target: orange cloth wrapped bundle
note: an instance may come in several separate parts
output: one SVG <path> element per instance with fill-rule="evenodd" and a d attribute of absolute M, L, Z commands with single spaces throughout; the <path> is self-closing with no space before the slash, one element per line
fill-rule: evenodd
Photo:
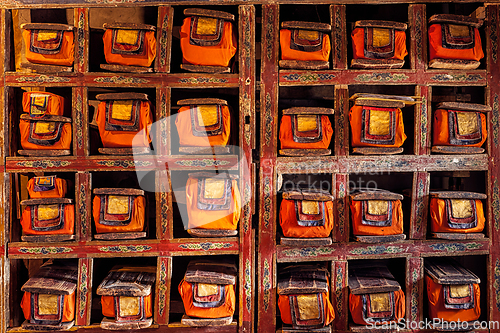
<path fill-rule="evenodd" d="M 156 50 L 155 27 L 150 25 L 138 24 L 114 23 L 116 24 L 104 24 L 105 32 L 103 36 L 104 50 L 105 57 L 108 64 L 131 66 L 150 67 L 156 56 Z"/>
<path fill-rule="evenodd" d="M 56 198 L 52 199 L 47 199 L 43 204 L 39 204 L 30 200 L 23 201 L 27 206 L 24 208 L 20 222 L 25 235 L 73 235 L 74 231 L 74 205 L 66 203 L 64 202 L 71 202 L 71 199 L 63 199 Z"/>
<path fill-rule="evenodd" d="M 354 29 L 351 34 L 353 50 L 353 59 L 370 59 L 374 60 L 383 59 L 396 59 L 403 60 L 408 53 L 406 47 L 406 24 L 402 23 L 385 21 L 357 21 Z"/>
<path fill-rule="evenodd" d="M 184 19 L 180 32 L 180 44 L 183 56 L 183 62 L 188 64 L 206 66 L 220 66 L 227 67 L 230 61 L 236 53 L 237 47 L 237 39 L 231 21 L 234 21 L 234 15 L 220 11 L 189 8 L 184 11 L 185 16 L 191 16 Z"/>
<path fill-rule="evenodd" d="M 182 106 L 179 110 L 176 118 L 175 123 L 179 136 L 179 144 L 182 146 L 195 146 L 199 147 L 220 146 L 225 146 L 229 141 L 231 129 L 231 114 L 227 102 L 223 100 L 209 98 L 211 99 L 190 99 L 178 101 L 178 105 Z"/>
<path fill-rule="evenodd" d="M 331 48 L 330 38 L 328 34 L 331 30 L 330 24 L 326 24 L 311 22 L 287 21 L 282 23 L 282 28 L 280 32 L 281 60 L 287 60 L 310 61 L 321 61 L 328 62 Z"/>
<path fill-rule="evenodd" d="M 361 192 L 352 196 L 350 204 L 353 233 L 356 236 L 378 236 L 397 235 L 403 233 L 403 215 L 401 201 L 404 196 L 386 191 Z"/>
<path fill-rule="evenodd" d="M 311 192 L 303 191 L 299 192 L 292 191 L 283 193 L 283 199 L 281 203 L 279 218 L 284 237 L 303 238 L 313 238 L 328 237 L 332 231 L 334 223 L 333 210 L 333 197 L 329 193 L 321 192 Z"/>
<path fill-rule="evenodd" d="M 103 188 L 94 190 L 95 196 L 93 200 L 93 216 L 97 234 L 106 233 L 140 232 L 144 231 L 146 202 L 144 195 L 144 191 L 133 189 L 121 189 Z"/>
<path fill-rule="evenodd" d="M 55 176 L 48 176 L 46 177 L 34 177 L 29 180 L 27 186 L 28 191 L 30 198 L 63 198 L 67 191 L 67 180 L 59 178 Z"/>
<path fill-rule="evenodd" d="M 189 221 L 188 222 L 188 229 L 197 228 L 219 230 L 236 230 L 241 212 L 241 198 L 237 183 L 237 176 L 228 174 L 217 174 L 205 172 L 190 173 L 186 186 L 186 202 Z"/>
<path fill-rule="evenodd" d="M 29 62 L 37 64 L 68 66 L 72 66 L 74 61 L 74 42 L 73 27 L 68 25 L 54 24 L 31 23 L 22 25 L 23 30 L 22 35 L 24 41 L 26 58 Z"/>
<path fill-rule="evenodd" d="M 431 226 L 431 231 L 438 233 L 442 232 L 447 233 L 475 233 L 483 231 L 485 224 L 485 216 L 482 202 L 478 197 L 485 200 L 487 195 L 468 192 L 448 192 L 450 195 L 446 195 L 447 192 L 437 192 L 437 195 L 431 192 L 430 208 Z M 456 193 L 461 193 L 460 197 L 451 194 Z"/>
<path fill-rule="evenodd" d="M 105 148 L 123 148 L 148 147 L 151 140 L 149 136 L 150 127 L 153 121 L 151 104 L 147 99 L 147 95 L 143 94 L 129 93 L 119 93 L 115 94 L 107 94 L 97 95 L 96 98 L 102 101 L 98 104 L 96 119 L 102 143 Z"/>
<path fill-rule="evenodd" d="M 25 320 L 30 320 L 31 316 L 31 304 L 32 300 L 35 302 L 40 302 L 52 296 L 62 299 L 56 302 L 62 302 L 62 321 L 64 323 L 70 322 L 74 320 L 75 310 L 75 291 L 69 295 L 58 295 L 38 294 L 34 293 L 24 292 L 21 302 L 21 306 L 24 316 Z M 44 315 L 40 309 L 35 307 L 38 313 L 33 314 L 33 317 L 39 320 L 44 320 L 44 317 L 51 321 L 61 316 L 61 313 L 52 314 L 48 314 Z"/>
<path fill-rule="evenodd" d="M 32 117 L 42 117 L 45 115 L 51 115 L 62 116 L 64 112 L 64 97 L 52 93 L 44 92 L 36 92 L 32 91 L 30 92 L 24 92 L 22 101 L 23 111 L 27 113 Z"/>
<path fill-rule="evenodd" d="M 330 144 L 333 131 L 330 120 L 327 115 L 309 115 L 293 114 L 291 115 L 283 115 L 280 126 L 279 137 L 282 149 L 327 149 Z"/>
<path fill-rule="evenodd" d="M 318 265 L 300 265 L 288 267 L 279 273 L 278 288 L 278 306 L 283 323 L 289 325 L 296 329 L 311 329 L 324 327 L 328 325 L 335 319 L 335 315 L 333 307 L 330 302 L 329 289 L 329 275 L 327 270 Z"/>
<path fill-rule="evenodd" d="M 41 118 L 32 118 L 28 115 L 22 114 L 19 125 L 21 137 L 21 146 L 26 150 L 69 150 L 71 146 L 72 136 L 71 123 L 71 119 L 66 117 L 46 115 Z"/>

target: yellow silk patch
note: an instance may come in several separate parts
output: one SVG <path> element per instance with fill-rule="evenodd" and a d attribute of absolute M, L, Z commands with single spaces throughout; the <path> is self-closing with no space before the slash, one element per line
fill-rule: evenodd
<path fill-rule="evenodd" d="M 451 36 L 456 37 L 468 37 L 469 35 L 469 27 L 464 25 L 454 25 L 450 24 L 448 25 Z"/>
<path fill-rule="evenodd" d="M 317 117 L 314 115 L 297 115 L 297 130 L 300 132 L 304 132 L 316 130 L 318 125 L 317 122 Z"/>
<path fill-rule="evenodd" d="M 197 111 L 198 125 L 202 127 L 206 127 L 215 125 L 218 121 L 218 114 L 217 109 L 218 111 L 217 105 L 198 105 L 197 107 Z"/>
<path fill-rule="evenodd" d="M 45 294 L 39 294 L 38 297 L 38 311 L 40 315 L 53 315 L 58 314 L 58 297 L 57 295 Z"/>
<path fill-rule="evenodd" d="M 139 36 L 139 30 L 118 29 L 116 33 L 116 43 L 123 44 L 135 45 Z"/>
<path fill-rule="evenodd" d="M 450 285 L 450 294 L 452 298 L 461 298 L 470 296 L 470 290 L 469 285 Z"/>
<path fill-rule="evenodd" d="M 213 35 L 216 33 L 217 29 L 217 19 L 215 18 L 202 17 L 198 17 L 197 27 L 196 32 L 196 34 L 201 35 Z"/>
<path fill-rule="evenodd" d="M 303 295 L 297 295 L 297 302 L 299 314 L 299 320 L 309 320 L 316 319 L 320 317 L 319 310 L 318 298 L 316 294 L 307 294 Z"/>
<path fill-rule="evenodd" d="M 470 200 L 458 199 L 451 199 L 452 215 L 456 218 L 468 218 L 472 216 L 473 216 L 473 209 Z"/>
<path fill-rule="evenodd" d="M 389 45 L 391 41 L 391 31 L 390 29 L 380 28 L 373 28 L 373 47 L 383 47 Z"/>
<path fill-rule="evenodd" d="M 54 132 L 55 128 L 55 123 L 53 122 L 43 122 L 39 121 L 35 123 L 35 133 L 38 134 L 45 134 Z"/>
<path fill-rule="evenodd" d="M 121 317 L 125 317 L 130 316 L 139 315 L 140 308 L 139 307 L 140 297 L 132 297 L 120 296 L 119 299 L 119 303 L 120 309 L 119 314 Z"/>
<path fill-rule="evenodd" d="M 210 199 L 221 198 L 223 197 L 225 193 L 225 180 L 221 179 L 210 178 L 206 178 L 205 181 L 204 198 Z"/>
<path fill-rule="evenodd" d="M 121 101 L 114 101 L 112 105 L 111 112 L 111 116 L 113 119 L 120 120 L 131 120 L 132 116 L 133 105 L 133 101 L 131 100 L 125 100 Z"/>
<path fill-rule="evenodd" d="M 216 295 L 218 291 L 218 285 L 216 284 L 210 284 L 198 283 L 197 293 L 198 295 L 197 296 L 203 297 L 207 296 Z"/>
<path fill-rule="evenodd" d="M 387 214 L 389 205 L 388 201 L 384 200 L 369 200 L 367 201 L 368 207 L 368 213 L 372 215 L 383 215 Z"/>
<path fill-rule="evenodd" d="M 52 30 L 40 30 L 38 31 L 37 40 L 40 41 L 44 41 L 51 40 L 57 38 L 57 33 L 59 32 Z"/>
<path fill-rule="evenodd" d="M 115 196 L 112 195 L 108 196 L 108 202 L 107 213 L 110 214 L 127 214 L 129 211 L 129 197 L 127 196 Z"/>
<path fill-rule="evenodd" d="M 319 37 L 319 31 L 303 30 L 299 30 L 298 33 L 298 37 L 301 39 L 312 41 L 317 40 Z"/>
<path fill-rule="evenodd" d="M 458 131 L 460 135 L 467 135 L 479 132 L 478 118 L 476 113 L 474 112 L 456 112 L 458 127 Z"/>
<path fill-rule="evenodd" d="M 391 307 L 390 306 L 390 301 L 389 294 L 387 293 L 376 293 L 372 294 L 369 294 L 370 300 L 370 305 L 371 311 L 372 313 L 381 312 L 385 312 L 390 311 Z"/>
<path fill-rule="evenodd" d="M 38 206 L 37 215 L 38 220 L 49 220 L 57 218 L 59 215 L 59 205 L 55 204 L 56 205 L 40 205 Z"/>
<path fill-rule="evenodd" d="M 391 118 L 390 111 L 370 110 L 369 129 L 369 134 L 374 135 L 388 135 L 390 132 L 390 122 Z"/>
<path fill-rule="evenodd" d="M 302 213 L 304 214 L 311 215 L 315 215 L 319 214 L 320 211 L 319 206 L 319 202 L 315 201 L 303 200 L 302 203 Z"/>

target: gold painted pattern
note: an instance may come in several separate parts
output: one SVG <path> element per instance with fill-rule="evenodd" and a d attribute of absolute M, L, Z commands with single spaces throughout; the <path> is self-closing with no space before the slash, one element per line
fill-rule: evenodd
<path fill-rule="evenodd" d="M 369 200 L 367 201 L 368 207 L 368 213 L 372 215 L 383 215 L 387 214 L 389 205 L 388 201 L 384 200 Z"/>
<path fill-rule="evenodd" d="M 319 213 L 319 202 L 315 201 L 302 200 L 302 212 L 303 214 L 312 215 L 318 215 Z"/>
<path fill-rule="evenodd" d="M 454 37 L 469 37 L 469 27 L 464 25 L 454 25 L 450 24 L 448 25 L 450 34 Z"/>
<path fill-rule="evenodd" d="M 391 33 L 390 29 L 378 28 L 373 28 L 373 47 L 377 47 L 377 48 L 386 46 L 390 44 L 391 40 Z"/>
<path fill-rule="evenodd" d="M 39 30 L 37 38 L 38 41 L 44 41 L 51 40 L 57 38 L 57 31 L 51 30 Z"/>
<path fill-rule="evenodd" d="M 198 283 L 198 286 L 197 291 L 198 295 L 196 296 L 202 297 L 214 295 L 216 295 L 218 291 L 218 285 L 216 284 L 212 284 Z"/>
<path fill-rule="evenodd" d="M 456 218 L 468 218 L 472 216 L 473 214 L 473 209 L 470 200 L 466 199 L 451 199 L 452 215 Z"/>
<path fill-rule="evenodd" d="M 450 285 L 450 294 L 452 298 L 458 298 L 469 297 L 470 295 L 470 290 L 469 285 Z"/>
<path fill-rule="evenodd" d="M 114 101 L 112 105 L 111 116 L 113 119 L 122 120 L 131 120 L 132 116 L 133 105 L 133 101 L 131 100 L 125 100 L 123 101 Z"/>
<path fill-rule="evenodd" d="M 371 311 L 372 313 L 381 312 L 385 312 L 390 311 L 390 301 L 389 294 L 387 293 L 376 293 L 372 294 L 369 294 Z"/>
<path fill-rule="evenodd" d="M 123 317 L 138 315 L 139 315 L 139 305 L 140 297 L 134 297 L 120 296 L 119 298 L 120 312 L 120 316 Z"/>
<path fill-rule="evenodd" d="M 370 110 L 369 129 L 369 134 L 374 135 L 386 135 L 390 134 L 390 121 L 391 119 L 390 112 L 388 111 Z"/>
<path fill-rule="evenodd" d="M 45 294 L 39 294 L 38 297 L 38 304 L 39 314 L 42 315 L 51 315 L 58 314 L 58 297 L 57 295 Z"/>
<path fill-rule="evenodd" d="M 50 133 L 54 132 L 55 128 L 55 123 L 53 122 L 41 122 L 39 121 L 35 123 L 35 133 L 38 134 L 43 134 Z"/>
<path fill-rule="evenodd" d="M 217 105 L 200 105 L 197 107 L 198 117 L 198 125 L 202 127 L 204 126 L 206 127 L 215 125 L 218 121 L 218 118 Z"/>
<path fill-rule="evenodd" d="M 319 37 L 319 31 L 303 30 L 299 30 L 298 33 L 298 38 L 301 39 L 312 41 L 317 40 Z"/>
<path fill-rule="evenodd" d="M 136 44 L 139 34 L 139 30 L 118 29 L 116 33 L 116 42 L 120 44 L 128 44 L 132 45 Z"/>
<path fill-rule="evenodd" d="M 37 210 L 38 220 L 49 220 L 57 218 L 59 215 L 59 205 L 55 204 L 56 205 L 39 205 Z"/>
<path fill-rule="evenodd" d="M 213 35 L 216 33 L 217 27 L 217 19 L 215 18 L 202 17 L 198 17 L 197 27 L 196 32 L 196 34 L 201 35 Z"/>
<path fill-rule="evenodd" d="M 206 178 L 205 181 L 204 198 L 210 199 L 221 198 L 224 196 L 225 184 L 225 180 L 221 179 L 210 178 Z"/>
<path fill-rule="evenodd" d="M 129 197 L 127 196 L 114 196 L 110 195 L 108 198 L 108 202 L 107 213 L 110 214 L 127 214 L 129 211 Z"/>
<path fill-rule="evenodd" d="M 299 320 L 309 320 L 316 319 L 320 317 L 318 299 L 316 294 L 308 294 L 304 295 L 297 295 L 297 302 L 299 313 Z"/>
<path fill-rule="evenodd" d="M 299 132 L 303 132 L 312 131 L 316 129 L 317 129 L 317 117 L 314 115 L 297 115 L 297 129 Z"/>
<path fill-rule="evenodd" d="M 479 131 L 477 118 L 477 114 L 474 112 L 457 112 L 458 131 L 460 135 L 467 135 L 471 134 L 476 133 Z"/>

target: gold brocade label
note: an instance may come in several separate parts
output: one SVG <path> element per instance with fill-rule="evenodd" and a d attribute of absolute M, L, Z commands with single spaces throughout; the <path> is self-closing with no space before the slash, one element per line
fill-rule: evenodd
<path fill-rule="evenodd" d="M 126 44 L 135 45 L 139 36 L 139 30 L 118 29 L 116 33 L 116 43 L 122 44 Z"/>
<path fill-rule="evenodd" d="M 312 41 L 314 41 L 318 39 L 319 37 L 319 31 L 303 30 L 298 30 L 298 38 L 301 39 Z"/>
<path fill-rule="evenodd" d="M 452 298 L 458 298 L 469 297 L 470 295 L 470 290 L 469 285 L 450 285 L 450 294 Z"/>
<path fill-rule="evenodd" d="M 215 125 L 218 121 L 218 118 L 217 105 L 199 105 L 197 106 L 198 118 L 198 125 L 201 127 L 206 127 Z"/>
<path fill-rule="evenodd" d="M 139 315 L 140 308 L 139 307 L 140 297 L 134 297 L 120 296 L 119 299 L 120 313 L 118 314 L 122 317 L 134 316 Z"/>
<path fill-rule="evenodd" d="M 38 297 L 38 311 L 40 315 L 53 315 L 58 314 L 58 297 L 57 295 L 45 294 L 39 294 Z"/>
<path fill-rule="evenodd" d="M 216 284 L 212 284 L 198 283 L 197 290 L 197 296 L 202 297 L 208 296 L 215 295 L 218 293 L 218 285 Z"/>
<path fill-rule="evenodd" d="M 367 201 L 368 207 L 368 213 L 372 215 L 383 215 L 387 214 L 389 205 L 388 201 L 384 200 L 369 200 Z"/>
<path fill-rule="evenodd" d="M 35 124 L 35 133 L 38 134 L 45 134 L 54 132 L 55 128 L 55 123 L 53 122 L 45 122 L 37 121 Z"/>
<path fill-rule="evenodd" d="M 469 37 L 469 27 L 465 25 L 454 25 L 450 24 L 448 25 L 449 31 L 452 37 Z"/>
<path fill-rule="evenodd" d="M 390 44 L 391 42 L 391 33 L 390 29 L 380 28 L 373 28 L 373 47 L 377 47 L 377 48 L 386 46 Z"/>
<path fill-rule="evenodd" d="M 369 294 L 371 311 L 372 313 L 381 312 L 386 312 L 391 310 L 390 303 L 390 298 L 388 293 L 376 293 L 372 294 Z"/>
<path fill-rule="evenodd" d="M 308 294 L 304 295 L 300 295 L 296 296 L 297 298 L 297 302 L 299 314 L 299 320 L 308 320 L 317 319 L 320 317 L 319 310 L 318 298 L 316 294 Z"/>
<path fill-rule="evenodd" d="M 59 205 L 55 204 L 56 205 L 39 205 L 37 211 L 37 215 L 38 220 L 51 220 L 57 218 L 59 215 Z"/>
<path fill-rule="evenodd" d="M 224 196 L 225 184 L 225 179 L 206 178 L 205 181 L 204 198 L 211 199 L 221 198 Z"/>
<path fill-rule="evenodd" d="M 472 216 L 473 216 L 473 208 L 469 199 L 451 199 L 452 215 L 453 217 L 458 218 L 468 218 Z"/>
<path fill-rule="evenodd" d="M 315 201 L 303 200 L 302 203 L 302 212 L 303 214 L 312 215 L 318 215 L 319 213 L 319 202 Z"/>
<path fill-rule="evenodd" d="M 37 40 L 40 41 L 44 41 L 51 40 L 57 38 L 57 36 L 58 32 L 53 30 L 39 30 L 38 33 Z"/>
<path fill-rule="evenodd" d="M 389 111 L 370 110 L 369 115 L 370 113 L 369 126 L 369 134 L 374 135 L 390 135 L 390 126 L 391 116 Z"/>
<path fill-rule="evenodd" d="M 124 100 L 122 101 L 114 101 L 112 105 L 111 116 L 113 119 L 120 120 L 131 120 L 132 116 L 133 105 L 133 101 L 131 100 Z"/>
<path fill-rule="evenodd" d="M 317 117 L 314 115 L 297 115 L 297 130 L 300 132 L 306 132 L 316 130 L 318 125 L 317 122 Z"/>
<path fill-rule="evenodd" d="M 471 134 L 476 133 L 479 131 L 478 125 L 477 114 L 474 112 L 456 112 L 457 119 L 458 125 L 458 133 L 461 135 L 467 135 Z"/>
<path fill-rule="evenodd" d="M 216 33 L 217 29 L 217 19 L 215 18 L 202 17 L 198 17 L 197 27 L 196 32 L 196 34 L 201 35 L 213 35 Z"/>
<path fill-rule="evenodd" d="M 114 215 L 119 214 L 127 214 L 129 211 L 129 197 L 127 196 L 115 196 L 112 195 L 108 196 L 108 202 L 107 213 L 110 214 Z"/>

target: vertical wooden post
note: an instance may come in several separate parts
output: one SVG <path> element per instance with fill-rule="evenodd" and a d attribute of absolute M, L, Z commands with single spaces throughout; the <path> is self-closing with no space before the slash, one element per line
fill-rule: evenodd
<path fill-rule="evenodd" d="M 172 257 L 157 257 L 157 268 L 156 285 L 155 302 L 154 321 L 160 325 L 168 325 L 169 321 L 170 299 L 171 282 L 172 270 Z"/>
<path fill-rule="evenodd" d="M 74 8 L 74 28 L 75 53 L 74 68 L 75 72 L 80 73 L 87 73 L 89 70 L 88 64 L 89 56 L 88 49 L 89 51 L 89 8 Z"/>
<path fill-rule="evenodd" d="M 335 86 L 335 115 L 334 113 L 335 124 L 334 147 L 335 145 L 334 154 L 337 156 L 349 156 L 349 123 L 348 119 L 349 111 L 349 94 L 347 85 L 341 85 L 339 86 Z"/>
<path fill-rule="evenodd" d="M 415 96 L 421 96 L 421 103 L 415 105 L 414 140 L 414 153 L 417 155 L 430 155 L 431 139 L 431 130 L 432 118 L 431 101 L 432 87 L 426 86 L 417 86 L 415 90 Z"/>
<path fill-rule="evenodd" d="M 171 111 L 170 106 L 171 94 L 171 90 L 170 86 L 165 88 L 156 88 L 156 115 L 155 120 L 156 136 L 154 145 L 154 149 L 157 155 L 162 156 L 169 155 L 171 146 L 170 141 L 170 129 L 171 123 L 170 119 Z"/>
<path fill-rule="evenodd" d="M 173 213 L 171 187 L 169 173 L 165 170 L 160 171 L 155 171 L 156 191 L 156 228 L 156 238 L 162 240 L 169 240 L 173 239 Z"/>
<path fill-rule="evenodd" d="M 411 257 L 407 258 L 406 267 L 406 286 L 405 297 L 407 301 L 406 304 L 406 322 L 420 322 L 423 318 L 424 285 L 423 281 L 424 273 L 423 258 L 417 258 Z"/>
<path fill-rule="evenodd" d="M 350 229 L 349 210 L 349 175 L 345 173 L 338 173 L 334 175 L 334 195 L 336 203 L 334 213 L 335 228 L 335 232 L 336 242 L 348 242 L 349 240 Z"/>
<path fill-rule="evenodd" d="M 411 207 L 410 230 L 410 239 L 426 239 L 427 227 L 428 204 L 429 198 L 430 174 L 426 172 L 414 172 L 413 177 L 411 197 Z"/>
<path fill-rule="evenodd" d="M 91 216 L 92 212 L 91 191 L 91 176 L 89 172 L 77 172 L 75 178 L 75 217 L 76 237 L 78 241 L 83 242 L 90 241 L 92 237 L 91 233 L 92 227 L 92 220 Z"/>
<path fill-rule="evenodd" d="M 80 326 L 86 326 L 90 325 L 91 316 L 92 300 L 92 289 L 93 267 L 93 258 L 80 258 L 78 261 L 78 280 L 77 289 L 76 306 L 75 325 Z"/>
<path fill-rule="evenodd" d="M 82 157 L 89 155 L 89 117 L 87 97 L 87 88 L 83 87 L 72 88 L 72 121 L 73 143 L 73 155 Z"/>
<path fill-rule="evenodd" d="M 427 29 L 426 6 L 425 4 L 410 4 L 408 10 L 409 25 L 410 41 L 409 50 L 410 64 L 412 69 L 423 70 L 427 68 Z"/>
<path fill-rule="evenodd" d="M 333 323 L 333 329 L 339 331 L 349 330 L 348 329 L 348 264 L 345 260 L 332 261 L 332 273 L 331 288 L 333 296 L 332 302 L 335 312 L 335 319 Z"/>
<path fill-rule="evenodd" d="M 347 61 L 347 52 L 346 19 L 346 5 L 331 5 L 330 8 L 331 23 L 332 29 L 332 34 L 331 38 L 332 42 L 332 59 L 333 69 L 347 69 L 348 66 Z"/>
<path fill-rule="evenodd" d="M 174 12 L 173 7 L 169 6 L 158 6 L 158 17 L 156 37 L 157 41 L 157 56 L 155 62 L 155 67 L 157 72 L 166 73 L 170 73 L 171 47 L 172 38 L 173 18 Z"/>

